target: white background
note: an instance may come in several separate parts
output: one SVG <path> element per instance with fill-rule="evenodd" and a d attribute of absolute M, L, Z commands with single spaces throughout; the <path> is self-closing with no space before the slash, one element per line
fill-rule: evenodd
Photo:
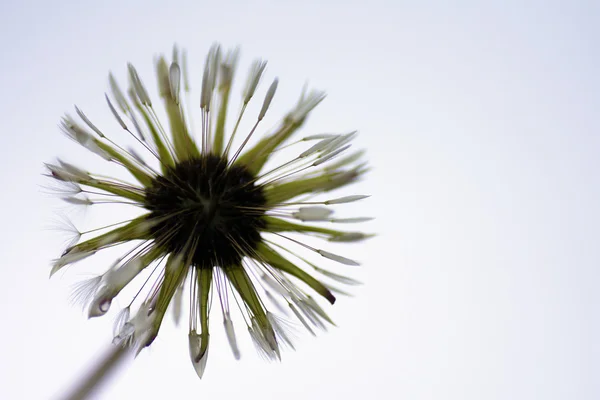
<path fill-rule="evenodd" d="M 94 2 L 58 1 L 3 1 L 0 5 L 0 77 L 1 191 L 0 399 L 45 399 L 62 394 L 85 371 L 111 338 L 111 317 L 89 321 L 68 299 L 71 284 L 84 277 L 78 264 L 49 281 L 50 260 L 62 253 L 61 236 L 48 229 L 62 205 L 44 192 L 43 163 L 59 156 L 93 167 L 104 165 L 68 141 L 56 127 L 61 115 L 76 103 L 98 124 L 121 135 L 104 104 L 108 69 L 124 80 L 126 61 L 134 62 L 149 87 L 154 87 L 152 60 L 160 51 L 169 54 L 173 42 L 187 48 L 195 82 L 199 84 L 203 57 L 213 41 L 242 48 L 241 73 L 255 56 L 270 59 L 267 78 L 280 77 L 280 88 L 269 115 L 273 124 L 296 100 L 304 82 L 328 91 L 328 98 L 315 110 L 305 133 L 360 129 L 359 146 L 366 147 L 374 169 L 363 183 L 343 194 L 366 193 L 374 195 L 359 210 L 378 219 L 364 228 L 380 235 L 362 246 L 342 251 L 363 263 L 355 276 L 365 281 L 352 298 L 341 298 L 329 311 L 339 326 L 316 338 L 301 334 L 295 352 L 284 352 L 282 363 L 263 363 L 244 334 L 241 361 L 236 363 L 227 347 L 218 315 L 214 322 L 211 353 L 205 378 L 199 382 L 187 356 L 187 327 L 174 328 L 168 317 L 157 341 L 128 366 L 120 370 L 97 398 L 300 399 L 595 399 L 600 397 L 599 241 L 600 187 L 598 178 L 600 86 L 599 37 L 600 8 L 596 2 L 508 1 L 486 6 L 479 2 L 328 1 Z M 74 219 L 89 228 L 111 208 L 76 213 Z M 80 266 L 102 273 L 110 260 L 98 257 Z"/>

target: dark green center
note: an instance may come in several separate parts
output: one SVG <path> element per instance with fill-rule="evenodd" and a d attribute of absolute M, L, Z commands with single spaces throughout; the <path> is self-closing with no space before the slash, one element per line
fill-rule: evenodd
<path fill-rule="evenodd" d="M 244 255 L 251 254 L 261 240 L 260 231 L 265 225 L 263 218 L 266 201 L 262 186 L 253 184 L 255 177 L 243 166 L 228 166 L 225 159 L 213 155 L 209 155 L 179 163 L 164 174 L 155 178 L 151 186 L 146 189 L 145 200 L 145 208 L 151 211 L 151 217 L 164 220 L 152 229 L 152 233 L 158 245 L 165 247 L 168 252 L 192 251 L 192 262 L 195 266 L 209 268 L 215 266 L 226 267 L 239 264 Z"/>

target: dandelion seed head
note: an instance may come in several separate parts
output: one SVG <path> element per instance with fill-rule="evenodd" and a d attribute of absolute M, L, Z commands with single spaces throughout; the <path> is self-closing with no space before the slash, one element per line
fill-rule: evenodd
<path fill-rule="evenodd" d="M 113 343 L 132 347 L 137 354 L 158 336 L 166 311 L 171 307 L 176 324 L 180 322 L 187 292 L 189 357 L 199 378 L 205 373 L 210 345 L 211 298 L 216 291 L 223 317 L 223 329 L 235 359 L 242 357 L 229 307 L 236 303 L 256 348 L 267 360 L 281 360 L 281 346 L 294 349 L 291 324 L 274 314 L 275 310 L 296 319 L 311 335 L 334 324 L 318 301 L 336 302 L 335 293 L 345 293 L 320 280 L 324 277 L 340 284 L 355 285 L 359 282 L 328 270 L 327 264 L 360 265 L 355 260 L 307 245 L 301 238 L 308 236 L 330 242 L 358 242 L 373 236 L 359 231 L 340 230 L 334 222 L 359 223 L 367 220 L 363 217 L 331 218 L 337 205 L 365 200 L 367 195 L 326 196 L 331 200 L 311 202 L 311 198 L 356 182 L 368 171 L 362 150 L 345 155 L 357 133 L 312 133 L 292 143 L 290 139 L 325 97 L 324 91 L 304 89 L 299 100 L 272 131 L 265 132 L 261 122 L 272 105 L 279 82 L 276 77 L 262 95 L 260 86 L 266 71 L 266 60 L 253 61 L 246 79 L 233 129 L 226 129 L 230 98 L 239 51 L 222 51 L 219 45 L 212 46 L 204 63 L 199 101 L 190 102 L 187 53 L 174 48 L 172 62 L 160 56 L 156 64 L 159 94 L 168 120 L 162 121 L 141 77 L 131 63 L 127 67 L 129 87 L 122 91 L 113 74 L 109 74 L 109 94 L 105 94 L 109 113 L 118 121 L 108 131 L 93 123 L 77 106 L 75 110 L 82 123 L 67 114 L 59 125 L 68 137 L 89 151 L 129 172 L 130 180 L 115 179 L 62 161 L 46 164 L 48 175 L 70 188 L 60 193 L 64 201 L 79 205 L 121 204 L 135 207 L 137 217 L 81 233 L 77 231 L 77 239 L 52 265 L 51 274 L 72 263 L 85 262 L 98 251 L 129 244 L 131 248 L 103 274 L 79 285 L 74 296 L 86 306 L 89 318 L 106 315 L 125 287 L 134 286 L 141 271 L 150 270 L 149 275 L 116 318 Z M 255 98 L 263 100 L 251 130 L 239 141 L 248 103 Z M 274 167 L 267 167 L 274 152 L 294 145 L 296 157 Z M 138 145 L 120 145 L 120 135 L 130 135 Z M 199 121 L 199 133 L 193 130 L 192 119 Z M 250 139 L 263 134 L 254 144 Z M 184 105 L 197 104 L 194 110 Z"/>

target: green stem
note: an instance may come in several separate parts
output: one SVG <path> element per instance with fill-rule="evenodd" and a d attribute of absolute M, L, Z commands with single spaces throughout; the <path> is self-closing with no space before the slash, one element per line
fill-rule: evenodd
<path fill-rule="evenodd" d="M 103 356 L 99 361 L 84 378 L 77 385 L 71 392 L 62 399 L 65 400 L 85 400 L 102 384 L 114 369 L 125 359 L 127 355 L 132 353 L 130 348 L 128 346 L 116 345 L 111 345 Z"/>

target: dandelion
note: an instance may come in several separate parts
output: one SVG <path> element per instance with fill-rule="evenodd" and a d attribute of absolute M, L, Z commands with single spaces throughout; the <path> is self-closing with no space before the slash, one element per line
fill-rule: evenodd
<path fill-rule="evenodd" d="M 290 144 L 290 139 L 301 127 L 310 113 L 326 97 L 322 91 L 304 91 L 297 103 L 274 128 L 257 141 L 255 136 L 275 97 L 278 85 L 277 78 L 269 85 L 251 129 L 243 136 L 238 134 L 249 103 L 256 97 L 267 63 L 259 59 L 252 64 L 242 94 L 240 109 L 229 135 L 226 126 L 234 74 L 237 66 L 237 51 L 224 52 L 216 45 L 210 49 L 204 65 L 200 101 L 199 133 L 194 134 L 189 96 L 189 85 L 185 54 L 175 50 L 170 64 L 164 56 L 156 61 L 158 84 L 168 123 L 161 122 L 149 93 L 134 66 L 128 65 L 129 89 L 123 93 L 113 74 L 109 76 L 110 96 L 106 95 L 107 106 L 118 124 L 109 132 L 98 127 L 77 107 L 78 119 L 66 114 L 59 126 L 68 137 L 107 162 L 119 165 L 131 174 L 131 183 L 91 172 L 61 160 L 45 165 L 50 177 L 77 189 L 61 195 L 67 203 L 86 207 L 109 203 L 124 203 L 144 212 L 134 218 L 87 232 L 78 232 L 77 239 L 52 265 L 51 276 L 68 265 L 81 261 L 104 249 L 129 244 L 132 248 L 104 272 L 78 286 L 75 296 L 85 304 L 89 318 L 107 315 L 116 296 L 143 271 L 151 271 L 150 276 L 127 306 L 118 312 L 114 343 L 137 353 L 152 343 L 158 334 L 170 305 L 176 320 L 180 320 L 184 291 L 189 295 L 189 348 L 191 361 L 199 377 L 204 373 L 209 351 L 209 313 L 212 297 L 216 293 L 221 311 L 223 328 L 235 359 L 243 352 L 238 345 L 230 308 L 232 298 L 239 308 L 249 334 L 260 353 L 268 359 L 281 359 L 280 346 L 293 347 L 287 322 L 272 310 L 286 311 L 311 333 L 333 323 L 313 295 L 334 304 L 336 288 L 330 282 L 353 285 L 359 282 L 332 270 L 337 262 L 343 269 L 358 265 L 357 261 L 305 243 L 302 236 L 311 236 L 331 242 L 359 242 L 372 235 L 337 227 L 365 221 L 366 217 L 334 218 L 334 208 L 369 197 L 358 194 L 334 197 L 328 193 L 358 181 L 367 170 L 362 151 L 350 151 L 356 132 L 309 135 Z M 274 167 L 268 163 L 283 148 L 293 156 Z M 119 145 L 119 135 L 129 135 L 138 144 L 137 149 Z"/>

